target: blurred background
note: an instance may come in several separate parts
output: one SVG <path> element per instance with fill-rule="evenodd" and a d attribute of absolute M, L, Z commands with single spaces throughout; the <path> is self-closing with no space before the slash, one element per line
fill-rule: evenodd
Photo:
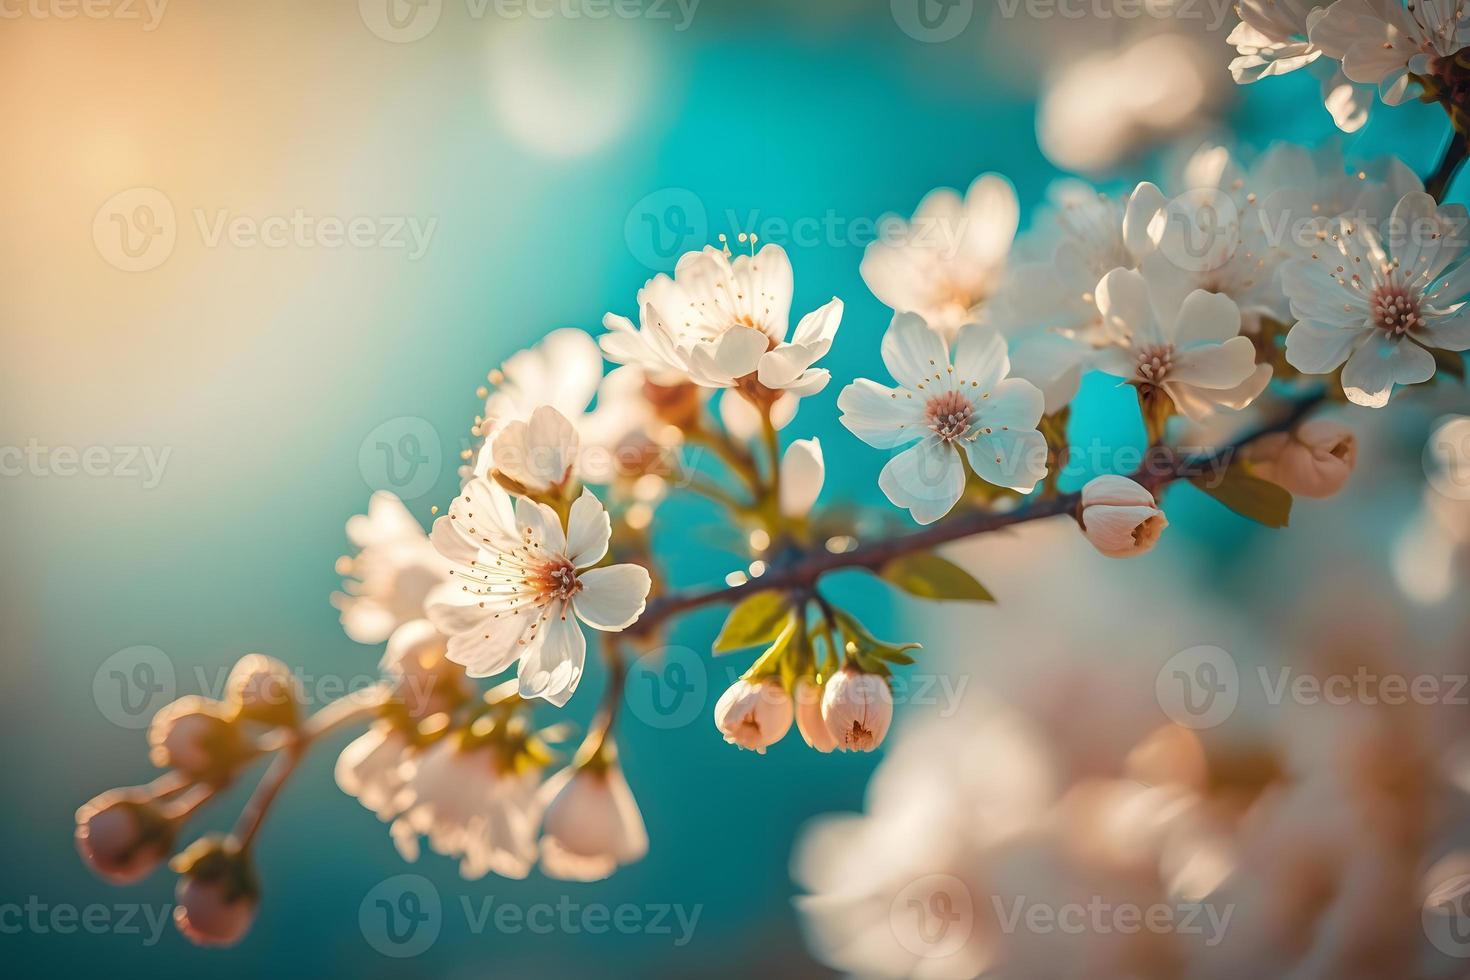
<path fill-rule="evenodd" d="M 996 170 L 1013 180 L 1026 215 L 1064 173 L 1116 189 L 1166 169 L 1171 154 L 1211 136 L 1258 147 L 1283 137 L 1314 145 L 1337 137 L 1311 77 L 1237 89 L 1228 77 L 1230 10 L 1204 3 L 1197 19 L 1032 16 L 1016 5 L 862 0 L 517 3 L 469 0 L 211 3 L 6 4 L 0 34 L 5 289 L 0 290 L 0 441 L 14 465 L 0 478 L 4 683 L 0 687 L 0 730 L 9 749 L 0 819 L 0 907 L 0 949 L 13 976 L 103 967 L 116 977 L 207 970 L 214 976 L 549 976 L 821 976 L 793 906 L 792 849 L 806 823 L 826 812 L 859 810 L 879 756 L 815 756 L 791 737 L 763 758 L 725 746 L 709 720 L 715 697 L 745 664 L 710 663 L 692 720 L 666 731 L 629 716 L 622 755 L 653 839 L 648 859 L 599 884 L 460 879 L 445 859 L 403 864 L 380 823 L 332 784 L 332 751 L 314 753 L 272 814 L 259 845 L 265 900 L 253 932 L 233 951 L 196 950 L 166 924 L 172 875 L 117 890 L 92 877 L 72 850 L 72 811 L 102 788 L 150 779 L 142 726 L 171 694 L 215 693 L 238 656 L 263 650 L 295 667 L 320 699 L 373 679 L 380 650 L 348 641 L 329 602 L 347 521 L 377 488 L 397 491 L 423 521 L 450 497 L 486 370 L 558 326 L 596 330 L 605 311 L 631 314 L 642 281 L 720 234 L 755 230 L 791 253 L 799 311 L 840 295 L 847 304 L 828 391 L 808 401 L 787 437 L 818 435 L 828 448 L 827 500 L 877 505 L 882 454 L 864 450 L 835 423 L 841 383 L 874 372 L 887 315 L 857 273 L 880 214 L 910 212 L 925 192 Z M 1455 541 L 1422 506 L 1424 440 L 1462 389 L 1373 419 L 1350 491 L 1323 505 L 1302 502 L 1288 532 L 1259 530 L 1184 488 L 1170 502 L 1171 533 L 1150 560 L 1118 569 L 1047 535 L 960 550 L 1002 602 L 963 611 L 900 603 L 860 576 L 836 582 L 836 594 L 871 610 L 874 631 L 921 639 L 935 658 L 925 665 L 979 700 L 984 692 L 1031 705 L 1053 739 L 1129 743 L 1152 728 L 1154 674 L 1172 654 L 1206 643 L 1228 649 L 1241 665 L 1287 662 L 1333 631 L 1372 623 L 1407 671 L 1467 669 Z M 689 932 L 498 929 L 478 918 L 486 904 L 673 905 L 699 916 Z M 405 872 L 424 876 L 444 908 L 438 937 L 411 961 L 392 957 L 359 915 L 378 887 Z M 673 503 L 654 524 L 680 582 L 717 581 L 734 567 L 704 507 Z M 1435 108 L 1414 106 L 1375 115 L 1346 145 L 1351 158 L 1394 150 L 1422 174 L 1435 162 L 1444 127 Z M 1142 444 L 1130 392 L 1090 381 L 1074 410 L 1075 433 Z M 720 619 L 713 611 L 684 620 L 673 637 L 702 657 Z M 1226 728 L 1243 745 L 1281 720 L 1242 709 Z M 594 669 L 567 713 L 585 723 L 601 681 Z M 50 910 L 99 906 L 98 927 L 66 926 Z M 902 725 L 924 723 L 934 705 L 902 705 Z M 1111 599 L 1073 602 L 1101 578 Z"/>

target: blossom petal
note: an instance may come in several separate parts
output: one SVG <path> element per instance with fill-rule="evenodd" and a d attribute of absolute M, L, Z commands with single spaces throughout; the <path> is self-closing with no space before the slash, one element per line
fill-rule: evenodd
<path fill-rule="evenodd" d="M 1201 345 L 1176 353 L 1166 380 L 1209 389 L 1232 389 L 1249 378 L 1255 369 L 1255 346 L 1249 338 L 1237 336 L 1224 343 Z"/>
<path fill-rule="evenodd" d="M 570 508 L 567 537 L 567 557 L 574 567 L 583 568 L 596 564 L 606 555 L 611 535 L 610 519 L 600 500 L 588 489 L 584 488 L 582 493 Z"/>
<path fill-rule="evenodd" d="M 643 566 L 634 564 L 620 564 L 589 570 L 578 575 L 583 589 L 573 598 L 573 607 L 578 617 L 589 626 L 602 631 L 617 632 L 627 628 L 642 614 L 651 585 L 650 573 Z"/>
<path fill-rule="evenodd" d="M 1294 324 L 1286 337 L 1285 356 L 1287 362 L 1301 372 L 1309 374 L 1324 374 L 1332 372 L 1346 360 L 1356 347 L 1368 338 L 1370 331 L 1359 325 L 1345 326 L 1302 319 Z"/>
<path fill-rule="evenodd" d="M 996 430 L 965 444 L 966 452 L 971 465 L 977 474 L 989 484 L 1029 493 L 1046 475 L 1047 445 L 1044 437 L 1035 429 Z"/>
<path fill-rule="evenodd" d="M 1224 343 L 1241 334 L 1241 315 L 1239 307 L 1229 296 L 1212 293 L 1202 290 L 1195 290 L 1185 298 L 1179 310 L 1178 319 L 1174 332 L 1176 345 L 1185 346 L 1206 343 Z"/>
<path fill-rule="evenodd" d="M 944 339 L 928 326 L 924 318 L 914 313 L 901 312 L 895 315 L 881 343 L 881 354 L 885 365 L 893 378 L 905 387 L 917 389 L 943 374 L 949 363 L 949 355 Z"/>
<path fill-rule="evenodd" d="M 844 303 L 834 296 L 828 303 L 804 316 L 797 326 L 792 338 L 792 344 L 820 347 L 821 353 L 817 356 L 822 356 L 829 349 L 839 327 L 844 310 Z"/>
<path fill-rule="evenodd" d="M 963 328 L 956 339 L 954 351 L 954 377 L 959 384 L 971 386 L 982 392 L 988 392 L 1010 372 L 1010 362 L 1006 340 L 995 328 L 972 325 Z"/>
<path fill-rule="evenodd" d="M 825 467 L 820 441 L 814 438 L 794 441 L 787 449 L 782 459 L 780 470 L 780 509 L 783 515 L 794 518 L 807 515 L 818 498 L 824 483 Z"/>
<path fill-rule="evenodd" d="M 1111 336 L 1120 340 L 1130 340 L 1136 345 L 1161 343 L 1163 338 L 1154 320 L 1145 279 L 1139 272 L 1119 267 L 1107 273 L 1097 285 L 1096 301 L 1106 329 Z"/>
<path fill-rule="evenodd" d="M 585 666 L 586 638 L 571 611 L 563 606 L 553 606 L 534 640 L 529 641 L 522 655 L 518 674 L 520 695 L 524 698 L 542 698 L 556 707 L 564 707 L 580 681 Z"/>
<path fill-rule="evenodd" d="M 537 639 L 530 629 L 535 620 L 534 616 L 501 613 L 498 617 L 493 611 L 485 611 L 485 617 L 477 621 L 470 620 L 479 604 L 477 599 L 475 607 L 461 606 L 451 612 L 451 604 L 430 606 L 429 617 L 441 631 L 450 632 L 449 627 L 468 627 L 449 636 L 446 655 L 449 660 L 465 667 L 467 675 L 473 678 L 492 677 L 502 672 L 524 654 Z"/>
<path fill-rule="evenodd" d="M 515 547 L 520 541 L 512 501 L 504 489 L 487 478 L 480 477 L 471 480 L 451 502 L 448 514 L 435 520 L 430 539 L 437 551 L 449 559 L 466 563 L 482 548 L 498 551 Z"/>
<path fill-rule="evenodd" d="M 564 556 L 567 551 L 567 543 L 559 516 L 547 505 L 523 497 L 516 500 L 516 518 L 526 540 L 517 542 L 517 546 L 530 543 L 549 555 Z"/>
<path fill-rule="evenodd" d="M 879 486 L 891 502 L 909 511 L 918 524 L 930 524 L 947 514 L 959 499 L 964 490 L 965 474 L 957 450 L 951 445 L 932 436 L 900 453 L 887 463 L 880 474 Z"/>
<path fill-rule="evenodd" d="M 1436 366 L 1434 358 L 1427 350 L 1406 339 L 1392 340 L 1379 332 L 1357 349 L 1348 360 L 1341 375 L 1344 392 L 1353 403 L 1369 407 L 1384 407 L 1388 402 L 1393 386 L 1422 383 L 1434 376 Z"/>
<path fill-rule="evenodd" d="M 566 481 L 574 466 L 579 446 L 577 431 L 566 417 L 548 404 L 535 409 L 528 422 L 514 421 L 505 426 L 493 443 L 493 461 L 497 470 L 524 486 L 537 489 L 546 489 Z"/>
<path fill-rule="evenodd" d="M 878 449 L 889 449 L 912 442 L 925 434 L 923 425 L 924 403 L 905 390 L 888 388 L 867 379 L 858 379 L 843 389 L 838 398 L 841 424 L 868 445 Z"/>

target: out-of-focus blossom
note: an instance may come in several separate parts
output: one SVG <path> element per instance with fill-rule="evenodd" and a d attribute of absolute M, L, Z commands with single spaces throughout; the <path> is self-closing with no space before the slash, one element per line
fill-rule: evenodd
<path fill-rule="evenodd" d="M 301 685 L 289 667 L 277 659 L 259 653 L 247 655 L 235 664 L 226 681 L 226 703 L 232 706 L 242 718 L 259 723 L 283 726 L 293 725 L 298 721 L 302 697 Z"/>
<path fill-rule="evenodd" d="M 772 678 L 757 682 L 738 680 L 722 694 L 715 708 L 715 724 L 728 743 L 763 754 L 767 747 L 781 740 L 789 730 L 793 721 L 793 707 L 791 699 L 778 680 Z"/>
<path fill-rule="evenodd" d="M 1097 550 L 1108 557 L 1119 558 L 1136 556 L 1151 551 L 1168 525 L 1167 518 L 1147 489 L 1131 479 L 1114 475 L 1103 475 L 1090 480 L 1082 490 L 1080 518 L 1084 534 Z"/>
<path fill-rule="evenodd" d="M 975 180 L 964 197 L 947 187 L 930 192 L 921 202 L 910 220 L 889 214 L 879 221 L 883 234 L 866 248 L 860 272 L 875 297 L 896 312 L 914 312 L 952 341 L 962 326 L 975 321 L 985 302 L 998 288 L 1019 222 L 1019 207 L 1013 187 L 1004 177 L 986 173 Z"/>
<path fill-rule="evenodd" d="M 1313 419 L 1288 432 L 1276 433 L 1258 439 L 1248 448 L 1247 457 L 1253 474 L 1276 484 L 1297 496 L 1324 498 L 1335 495 L 1346 483 L 1357 461 L 1357 441 L 1352 431 L 1341 424 L 1323 419 Z"/>
<path fill-rule="evenodd" d="M 1181 297 L 1168 268 L 1156 267 L 1144 274 L 1124 269 L 1112 270 L 1097 286 L 1097 301 L 1106 329 L 1116 344 L 1099 353 L 1099 368 L 1140 388 L 1140 394 L 1164 393 L 1178 410 L 1193 420 L 1204 419 L 1218 407 L 1243 409 L 1263 391 L 1271 376 L 1270 366 L 1255 364 L 1255 349 L 1249 338 L 1241 336 L 1240 309 L 1228 297 L 1196 290 Z"/>
<path fill-rule="evenodd" d="M 523 497 L 515 501 L 491 481 L 476 478 L 460 492 L 447 514 L 434 523 L 433 540 L 443 553 L 458 561 L 454 573 L 459 589 L 450 589 L 429 610 L 429 617 L 449 638 L 448 659 L 464 665 L 472 678 L 494 676 L 518 661 L 522 697 L 542 698 L 559 707 L 566 704 L 582 676 L 587 642 L 577 620 L 599 630 L 617 633 L 633 623 L 641 613 L 652 582 L 646 568 L 628 563 L 596 568 L 608 551 L 611 522 L 601 502 L 587 489 L 571 506 L 566 529 L 552 508 Z"/>
<path fill-rule="evenodd" d="M 188 695 L 167 705 L 154 716 L 147 731 L 151 760 L 161 768 L 172 768 L 193 779 L 211 782 L 221 782 L 228 778 L 245 758 L 249 749 L 244 735 L 226 705 L 198 695 Z"/>
<path fill-rule="evenodd" d="M 406 782 L 405 766 L 413 749 L 413 743 L 400 726 L 384 719 L 376 723 L 344 748 L 335 763 L 335 780 L 339 788 L 385 821 L 397 815 L 399 796 Z"/>
<path fill-rule="evenodd" d="M 537 408 L 548 404 L 568 419 L 579 420 L 587 410 L 603 378 L 603 357 L 596 341 L 585 331 L 573 327 L 553 330 L 536 344 L 513 355 L 491 374 L 492 387 L 485 401 L 484 417 L 487 437 L 507 422 L 528 420 Z"/>
<path fill-rule="evenodd" d="M 844 304 L 837 298 L 803 317 L 787 342 L 794 279 L 789 259 L 780 245 L 769 244 L 753 255 L 733 256 L 712 247 L 682 256 L 672 278 L 660 273 L 638 293 L 641 325 L 611 313 L 603 319 L 609 332 L 601 337 L 602 349 L 611 361 L 642 367 L 656 381 L 686 380 L 708 388 L 735 388 L 753 402 L 768 403 L 784 392 L 799 398 L 821 392 L 830 378 L 830 372 L 812 366 L 829 351 L 841 319 Z"/>
<path fill-rule="evenodd" d="M 882 360 L 900 387 L 889 388 L 863 378 L 847 386 L 838 398 L 842 424 L 873 448 L 890 449 L 916 443 L 890 459 L 880 475 L 879 486 L 892 503 L 908 510 L 919 524 L 933 523 L 951 510 L 963 494 L 966 477 L 961 452 L 981 480 L 1027 493 L 1046 475 L 1046 443 L 1037 427 L 1045 405 L 1040 389 L 1028 381 L 1012 377 L 1005 341 L 994 328 L 968 327 L 958 335 L 952 358 L 948 343 L 917 314 L 903 313 L 896 315 L 882 341 Z"/>
<path fill-rule="evenodd" d="M 422 527 L 396 496 L 381 490 L 371 496 L 367 515 L 356 515 L 347 522 L 347 537 L 358 550 L 357 556 L 339 559 L 337 569 L 344 577 L 343 591 L 332 596 L 333 605 L 340 610 L 344 632 L 357 643 L 374 644 L 383 642 L 403 623 L 423 617 L 429 593 L 449 580 L 451 565 L 434 549 Z"/>
<path fill-rule="evenodd" d="M 1350 401 L 1373 408 L 1387 405 L 1393 386 L 1423 383 L 1434 376 L 1437 364 L 1429 348 L 1460 352 L 1470 347 L 1470 309 L 1465 306 L 1470 290 L 1470 264 L 1461 260 L 1466 248 L 1466 221 L 1463 207 L 1440 208 L 1427 193 L 1406 194 L 1393 209 L 1385 235 L 1370 223 L 1343 216 L 1332 224 L 1332 233 L 1313 259 L 1294 260 L 1283 268 L 1283 285 L 1297 319 L 1286 339 L 1287 362 L 1306 374 L 1326 374 L 1342 367 L 1342 387 Z"/>
<path fill-rule="evenodd" d="M 510 878 L 525 878 L 537 858 L 536 829 L 540 814 L 536 796 L 540 781 L 540 767 L 524 764 L 502 745 L 492 742 L 478 743 L 464 734 L 451 734 L 411 759 L 406 778 L 392 807 L 400 814 L 389 831 L 405 860 L 417 860 L 420 837 L 425 837 L 434 853 L 460 859 L 460 874 L 471 881 L 491 872 Z"/>
<path fill-rule="evenodd" d="M 887 678 L 866 672 L 849 663 L 826 681 L 821 704 L 822 719 L 840 750 L 871 752 L 883 743 L 892 721 L 893 701 Z"/>
<path fill-rule="evenodd" d="M 780 466 L 780 509 L 783 515 L 789 518 L 805 517 L 814 505 L 823 487 L 825 476 L 825 466 L 820 441 L 814 438 L 794 441 L 785 452 Z"/>
<path fill-rule="evenodd" d="M 1198 124 L 1222 98 L 1229 84 L 1203 48 L 1207 41 L 1175 33 L 1160 33 L 1133 40 L 1114 50 L 1093 51 L 1070 60 L 1047 84 L 1039 107 L 1037 125 L 1040 144 L 1048 159 L 1061 168 L 1087 173 L 1102 171 L 1151 144 L 1173 137 Z"/>
<path fill-rule="evenodd" d="M 1242 19 L 1227 39 L 1241 54 L 1230 65 L 1231 72 L 1237 82 L 1251 82 L 1267 76 L 1285 74 L 1306 66 L 1321 56 L 1322 52 L 1308 37 L 1310 25 L 1323 14 L 1330 3 L 1313 0 L 1239 0 L 1236 9 Z"/>
<path fill-rule="evenodd" d="M 462 666 L 447 659 L 448 639 L 427 620 L 416 620 L 402 626 L 390 637 L 379 668 L 391 683 L 393 696 L 403 707 L 410 719 L 421 720 L 434 714 L 450 712 L 474 696 L 475 689 Z"/>
<path fill-rule="evenodd" d="M 598 758 L 588 765 L 570 766 L 547 780 L 539 794 L 544 807 L 541 865 L 547 875 L 564 880 L 595 881 L 608 877 L 621 866 L 638 861 L 648 852 L 648 837 L 639 808 L 617 761 Z"/>

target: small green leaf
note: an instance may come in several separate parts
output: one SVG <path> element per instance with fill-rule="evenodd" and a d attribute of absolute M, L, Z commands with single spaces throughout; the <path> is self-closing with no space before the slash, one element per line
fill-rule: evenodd
<path fill-rule="evenodd" d="M 757 593 L 741 602 L 731 611 L 713 645 L 713 653 L 720 654 L 770 643 L 780 635 L 791 615 L 791 609 L 784 594 L 776 591 L 766 591 Z"/>
<path fill-rule="evenodd" d="M 898 644 L 888 643 L 877 639 L 850 614 L 837 610 L 836 615 L 838 623 L 848 642 L 844 655 L 853 659 L 867 672 L 889 674 L 885 662 L 911 665 L 914 661 L 905 651 L 920 649 L 921 645 L 913 642 Z"/>
<path fill-rule="evenodd" d="M 1291 494 L 1280 486 L 1263 479 L 1250 475 L 1238 466 L 1232 466 L 1218 479 L 1205 475 L 1192 478 L 1191 482 L 1226 507 L 1240 515 L 1272 528 L 1286 527 L 1289 522 L 1292 500 Z"/>
<path fill-rule="evenodd" d="M 983 585 L 962 568 L 932 553 L 917 553 L 893 559 L 881 569 L 881 577 L 909 594 L 930 600 L 955 600 L 993 602 L 994 598 Z"/>

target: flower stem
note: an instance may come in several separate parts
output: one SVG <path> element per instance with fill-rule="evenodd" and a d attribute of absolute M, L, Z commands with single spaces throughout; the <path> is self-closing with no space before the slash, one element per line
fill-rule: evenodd
<path fill-rule="evenodd" d="M 1449 143 L 1435 171 L 1425 182 L 1425 190 L 1442 204 L 1457 173 L 1467 157 L 1467 135 L 1455 128 Z"/>

